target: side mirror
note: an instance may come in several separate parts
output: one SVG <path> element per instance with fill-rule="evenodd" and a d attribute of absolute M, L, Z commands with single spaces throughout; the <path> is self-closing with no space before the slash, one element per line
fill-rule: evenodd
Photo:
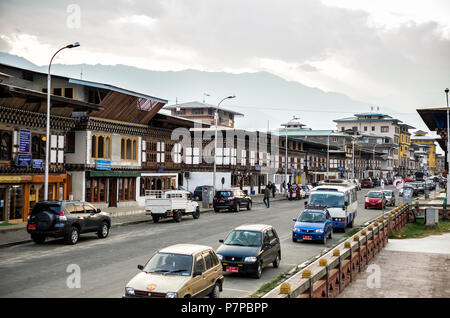
<path fill-rule="evenodd" d="M 298 220 L 295 218 L 293 218 L 293 221 L 296 222 Z"/>
<path fill-rule="evenodd" d="M 222 240 L 219 240 L 220 243 L 224 243 L 224 240 L 220 239 Z"/>
<path fill-rule="evenodd" d="M 349 203 L 348 201 L 345 201 L 344 204 L 346 207 L 350 204 Z"/>
<path fill-rule="evenodd" d="M 144 268 L 144 266 L 142 265 L 138 265 L 137 268 L 142 271 Z"/>
<path fill-rule="evenodd" d="M 200 271 L 194 271 L 193 276 L 194 277 L 196 277 L 202 275 L 202 272 Z"/>
<path fill-rule="evenodd" d="M 98 209 L 97 208 L 96 213 L 101 213 L 101 211 L 102 210 Z"/>

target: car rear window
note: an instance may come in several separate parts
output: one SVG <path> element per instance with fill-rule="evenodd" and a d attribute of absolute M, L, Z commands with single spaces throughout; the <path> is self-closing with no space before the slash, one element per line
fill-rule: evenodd
<path fill-rule="evenodd" d="M 368 195 L 368 197 L 373 198 L 381 198 L 382 196 L 383 195 L 379 192 L 369 192 Z"/>
<path fill-rule="evenodd" d="M 229 191 L 220 191 L 215 195 L 218 197 L 229 197 L 233 196 L 233 192 Z"/>
<path fill-rule="evenodd" d="M 38 203 L 33 207 L 32 214 L 33 215 L 35 215 L 44 212 L 50 212 L 54 214 L 59 214 L 61 210 L 61 205 L 56 203 L 55 204 L 43 203 Z"/>

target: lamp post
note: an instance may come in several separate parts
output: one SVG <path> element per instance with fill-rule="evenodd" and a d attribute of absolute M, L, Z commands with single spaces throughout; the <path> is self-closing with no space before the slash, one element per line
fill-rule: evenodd
<path fill-rule="evenodd" d="M 287 191 L 287 185 L 288 181 L 287 178 L 288 160 L 288 142 L 287 127 L 289 124 L 291 122 L 300 118 L 294 116 L 293 117 L 290 121 L 285 124 L 281 125 L 285 127 L 285 179 L 286 193 Z"/>
<path fill-rule="evenodd" d="M 48 186 L 49 164 L 49 150 L 50 128 L 50 101 L 51 79 L 51 73 L 50 73 L 52 61 L 57 54 L 64 49 L 69 48 L 73 48 L 81 45 L 77 42 L 72 43 L 74 44 L 70 44 L 58 50 L 52 57 L 49 64 L 48 71 L 47 95 L 47 107 L 46 130 L 46 139 L 45 162 L 45 169 L 44 192 L 44 200 L 47 201 L 48 199 Z"/>
<path fill-rule="evenodd" d="M 445 90 L 446 95 L 447 111 L 447 165 L 447 179 L 446 192 L 447 204 L 450 197 L 450 180 L 449 176 L 450 160 L 449 152 L 450 142 L 450 133 L 449 135 L 450 129 L 450 124 L 449 109 L 448 96 L 449 90 L 447 87 Z"/>
<path fill-rule="evenodd" d="M 214 162 L 213 181 L 213 191 L 215 196 L 216 190 L 216 161 L 217 141 L 217 135 L 218 117 L 219 117 L 218 113 L 220 105 L 224 100 L 228 99 L 232 99 L 236 97 L 237 96 L 231 95 L 233 96 L 229 96 L 222 99 L 217 106 L 215 117 L 216 115 L 215 122 L 215 138 L 214 145 L 215 143 L 214 152 Z"/>

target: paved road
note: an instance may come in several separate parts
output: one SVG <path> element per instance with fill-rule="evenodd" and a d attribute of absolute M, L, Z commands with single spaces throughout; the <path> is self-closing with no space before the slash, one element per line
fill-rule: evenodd
<path fill-rule="evenodd" d="M 224 239 L 231 229 L 243 224 L 259 223 L 273 225 L 281 238 L 282 256 L 280 267 L 276 270 L 271 265 L 264 269 L 261 279 L 225 274 L 224 290 L 220 297 L 245 297 L 259 288 L 262 284 L 291 269 L 295 266 L 318 254 L 324 249 L 331 246 L 341 238 L 344 233 L 335 233 L 332 240 L 327 242 L 326 246 L 316 242 L 294 243 L 291 239 L 293 224 L 292 219 L 298 216 L 304 207 L 304 201 L 284 201 L 272 202 L 270 209 L 262 205 L 254 206 L 252 210 L 238 213 L 203 213 L 200 219 L 195 220 L 191 217 L 184 217 L 182 223 L 174 223 L 171 219 L 158 224 L 148 223 L 126 226 L 114 229 L 107 239 L 100 240 L 93 234 L 82 236 L 79 243 L 74 246 L 63 245 L 62 240 L 52 240 L 43 245 L 37 245 L 30 243 L 11 247 L 0 250 L 0 297 L 122 297 L 127 282 L 138 272 L 137 265 L 143 264 L 160 248 L 179 243 L 192 243 L 208 245 L 215 249 L 219 247 L 219 239 Z M 358 191 L 359 214 L 355 220 L 355 227 L 381 214 L 381 210 L 364 210 L 364 196 L 367 190 Z M 70 275 L 67 269 L 70 264 L 79 265 L 81 272 L 81 288 L 68 288 L 66 282 Z"/>

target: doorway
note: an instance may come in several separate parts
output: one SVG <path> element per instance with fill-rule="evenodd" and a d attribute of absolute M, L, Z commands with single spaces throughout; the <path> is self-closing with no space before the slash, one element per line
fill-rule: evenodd
<path fill-rule="evenodd" d="M 109 178 L 109 207 L 117 207 L 117 178 Z"/>

